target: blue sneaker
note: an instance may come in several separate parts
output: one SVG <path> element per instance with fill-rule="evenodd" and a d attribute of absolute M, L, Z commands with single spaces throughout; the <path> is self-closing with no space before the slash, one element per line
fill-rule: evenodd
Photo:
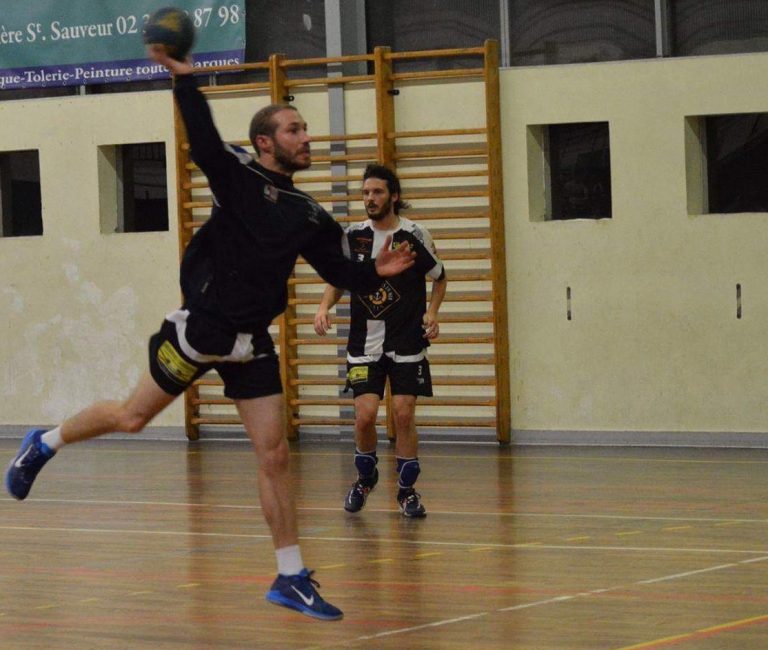
<path fill-rule="evenodd" d="M 364 506 L 369 494 L 377 484 L 379 476 L 378 469 L 374 468 L 374 472 L 371 477 L 362 478 L 358 477 L 357 481 L 352 486 L 345 500 L 344 508 L 347 512 L 354 513 L 360 511 Z"/>
<path fill-rule="evenodd" d="M 343 615 L 342 611 L 322 599 L 316 590 L 320 585 L 311 577 L 314 572 L 305 568 L 297 575 L 287 576 L 279 574 L 266 595 L 266 600 L 275 604 L 294 609 L 309 616 L 324 620 L 334 620 L 341 619 Z"/>
<path fill-rule="evenodd" d="M 5 481 L 7 490 L 15 499 L 22 500 L 26 498 L 38 473 L 46 463 L 55 455 L 56 451 L 49 448 L 40 439 L 45 430 L 31 430 L 25 436 L 21 444 L 19 451 L 8 467 Z"/>
<path fill-rule="evenodd" d="M 424 518 L 427 514 L 421 500 L 420 494 L 416 492 L 413 487 L 405 489 L 400 489 L 397 498 L 400 510 L 403 516 L 411 518 Z"/>

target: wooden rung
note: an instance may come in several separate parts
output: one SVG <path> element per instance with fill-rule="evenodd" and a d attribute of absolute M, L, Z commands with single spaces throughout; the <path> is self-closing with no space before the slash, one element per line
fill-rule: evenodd
<path fill-rule="evenodd" d="M 430 365 L 492 365 L 496 362 L 493 355 L 480 354 L 478 355 L 430 355 L 429 359 Z M 325 355 L 306 355 L 300 358 L 289 359 L 287 363 L 291 366 L 328 365 L 346 365 L 346 357 L 342 357 Z"/>
<path fill-rule="evenodd" d="M 441 57 L 478 56 L 478 57 L 485 56 L 485 47 L 474 47 L 472 48 L 456 48 L 441 50 L 437 49 L 433 50 L 425 50 L 405 52 L 385 52 L 384 55 L 385 60 L 394 61 L 399 60 Z"/>
<path fill-rule="evenodd" d="M 436 149 L 422 149 L 407 151 L 402 151 L 394 155 L 394 159 L 399 161 L 404 160 L 431 158 L 455 158 L 486 157 L 488 152 L 487 147 L 472 147 L 440 150 Z"/>
<path fill-rule="evenodd" d="M 232 399 L 224 397 L 219 397 L 203 396 L 205 397 L 194 398 L 190 400 L 191 404 L 196 406 L 203 405 L 234 405 L 234 401 Z"/>
<path fill-rule="evenodd" d="M 242 420 L 237 416 L 196 416 L 191 418 L 191 424 L 195 426 L 202 425 L 238 425 L 242 426 Z"/>
<path fill-rule="evenodd" d="M 465 272 L 449 270 L 447 275 L 449 282 L 462 282 L 485 281 L 489 281 L 493 279 L 492 273 L 490 270 L 486 271 L 467 271 Z"/>
<path fill-rule="evenodd" d="M 399 138 L 424 137 L 454 136 L 459 135 L 464 135 L 487 134 L 487 129 L 483 127 L 478 128 L 450 129 L 415 131 L 411 131 L 389 132 L 386 134 L 388 139 Z M 401 180 L 404 176 L 400 176 Z"/>
<path fill-rule="evenodd" d="M 464 291 L 462 292 L 449 290 L 444 298 L 444 302 L 483 302 L 492 300 L 492 296 L 490 291 Z M 308 296 L 304 297 L 290 298 L 288 302 L 289 305 L 318 305 L 321 297 L 320 293 L 316 296 Z M 347 294 L 340 299 L 338 304 L 348 305 L 350 300 Z"/>
<path fill-rule="evenodd" d="M 495 386 L 496 383 L 495 376 L 440 376 L 432 373 L 432 386 Z M 347 379 L 329 376 L 327 377 L 318 377 L 293 379 L 289 380 L 289 384 L 293 386 L 344 386 Z"/>
<path fill-rule="evenodd" d="M 337 427 L 346 426 L 353 426 L 355 422 L 354 418 L 326 417 L 305 417 L 301 418 L 293 418 L 291 422 L 293 426 L 299 426 L 303 425 L 310 426 L 333 426 Z M 376 420 L 376 425 L 380 427 L 387 425 L 383 417 Z"/>
<path fill-rule="evenodd" d="M 447 272 L 449 282 L 470 282 L 489 281 L 493 279 L 491 270 L 472 270 L 468 269 L 456 270 L 448 269 Z M 306 273 L 302 273 L 288 279 L 288 286 L 324 285 L 325 281 L 319 276 Z M 318 302 L 320 297 L 318 294 Z"/>
<path fill-rule="evenodd" d="M 303 86 L 327 86 L 341 84 L 348 84 L 369 83 L 375 80 L 374 75 L 349 75 L 351 76 L 329 77 L 321 77 L 297 79 L 289 80 L 285 81 L 285 88 L 291 88 Z"/>
<path fill-rule="evenodd" d="M 486 208 L 479 207 L 473 210 L 461 211 L 428 211 L 418 208 L 419 212 L 408 213 L 408 218 L 416 222 L 428 220 L 444 220 L 467 219 L 488 219 L 489 216 Z M 334 217 L 340 223 L 355 223 L 364 221 L 368 217 L 362 213 L 354 213 L 349 215 Z"/>
<path fill-rule="evenodd" d="M 445 311 L 440 313 L 438 319 L 439 323 L 486 323 L 493 322 L 493 314 L 488 312 L 453 312 Z M 314 323 L 314 317 L 307 316 L 305 317 L 292 318 L 288 321 L 290 325 L 306 325 Z M 350 323 L 350 317 L 344 317 L 334 316 L 333 320 L 335 325 L 345 325 Z"/>
<path fill-rule="evenodd" d="M 347 154 L 339 155 L 313 155 L 312 160 L 313 164 L 320 163 L 351 162 L 353 161 L 376 162 L 376 152 L 370 152 L 368 153 Z"/>
<path fill-rule="evenodd" d="M 418 397 L 418 404 L 426 406 L 479 406 L 496 407 L 496 399 L 484 397 Z M 298 398 L 290 400 L 290 405 L 295 406 L 354 406 L 354 399 L 328 396 L 302 396 Z M 386 405 L 386 399 L 381 403 Z"/>
<path fill-rule="evenodd" d="M 484 73 L 483 68 L 471 68 L 469 69 L 462 69 L 414 72 L 394 73 L 391 76 L 393 81 L 436 79 L 476 77 L 483 77 Z"/>
<path fill-rule="evenodd" d="M 350 62 L 369 61 L 373 61 L 375 55 L 371 54 L 353 54 L 336 57 L 316 58 L 288 59 L 280 61 L 279 66 L 285 69 L 294 67 L 319 66 L 317 65 L 336 64 Z"/>
<path fill-rule="evenodd" d="M 463 418 L 455 417 L 451 418 L 439 417 L 419 417 L 417 414 L 416 421 L 416 427 L 481 428 L 496 428 L 496 419 L 492 417 L 471 417 Z M 355 422 L 353 418 L 325 417 L 300 417 L 291 419 L 294 426 L 353 426 Z M 376 424 L 381 427 L 385 424 L 383 419 L 378 419 Z"/>
<path fill-rule="evenodd" d="M 423 200 L 449 198 L 460 198 L 483 197 L 489 196 L 489 192 L 487 188 L 485 189 L 467 189 L 438 191 L 416 192 L 412 191 L 408 193 L 407 200 Z M 343 202 L 353 202 L 362 201 L 362 197 L 360 193 L 352 194 L 312 194 L 313 198 L 320 203 Z"/>
<path fill-rule="evenodd" d="M 490 230 L 487 228 L 457 228 L 453 229 L 447 228 L 429 229 L 433 240 L 437 241 L 445 239 L 461 239 L 465 240 L 478 239 L 486 239 L 490 238 Z"/>
<path fill-rule="evenodd" d="M 489 335 L 442 335 L 430 342 L 432 345 L 447 344 L 486 344 L 493 343 L 493 336 Z M 346 346 L 347 339 L 344 337 L 326 337 L 314 336 L 310 338 L 292 338 L 288 340 L 288 344 L 292 346 L 307 346 L 336 345 L 337 347 Z"/>
<path fill-rule="evenodd" d="M 199 89 L 208 95 L 217 94 L 233 93 L 248 92 L 256 90 L 262 90 L 269 91 L 271 87 L 270 82 L 244 82 L 246 83 L 234 84 L 228 84 L 213 86 L 204 86 Z"/>
<path fill-rule="evenodd" d="M 491 249 L 483 247 L 484 248 L 458 248 L 454 249 L 450 248 L 443 248 L 437 253 L 442 261 L 452 261 L 469 260 L 490 259 L 491 255 Z"/>

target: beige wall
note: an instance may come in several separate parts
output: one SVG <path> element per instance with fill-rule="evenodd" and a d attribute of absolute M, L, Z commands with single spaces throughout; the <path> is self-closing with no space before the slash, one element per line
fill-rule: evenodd
<path fill-rule="evenodd" d="M 55 423 L 96 399 L 124 397 L 146 367 L 146 344 L 148 336 L 158 328 L 164 314 L 177 306 L 179 295 L 177 280 L 178 254 L 176 223 L 173 217 L 170 233 L 100 234 L 97 158 L 98 146 L 140 142 L 166 142 L 168 158 L 173 161 L 172 105 L 167 91 L 8 102 L 0 103 L 0 150 L 39 149 L 44 232 L 42 237 L 0 238 L 0 312 L 2 319 L 0 342 L 0 425 Z M 156 425 L 181 425 L 181 410 L 175 405 L 157 419 Z M 175 206 L 175 169 L 171 163 L 168 170 L 171 206 Z"/>
<path fill-rule="evenodd" d="M 685 116 L 768 111 L 768 88 L 759 82 L 768 61 L 768 55 L 731 56 L 517 69 L 502 72 L 502 111 L 511 339 L 513 426 L 516 430 L 716 432 L 768 432 L 766 401 L 768 366 L 765 333 L 768 311 L 767 214 L 689 216 L 686 205 Z M 532 222 L 529 216 L 526 127 L 530 125 L 582 121 L 608 121 L 610 131 L 613 219 L 604 221 Z M 736 283 L 743 287 L 743 319 L 736 320 Z M 573 321 L 566 321 L 566 290 L 572 288 Z"/>
<path fill-rule="evenodd" d="M 768 264 L 763 249 L 768 237 L 768 214 L 689 216 L 686 203 L 685 115 L 768 111 L 768 88 L 761 83 L 768 55 L 727 56 L 502 70 L 502 117 L 512 361 L 513 428 L 521 431 L 768 432 L 765 398 L 768 373 L 763 331 L 768 319 Z M 166 312 L 177 307 L 177 232 L 173 216 L 169 233 L 102 235 L 99 230 L 97 146 L 159 140 L 168 143 L 170 205 L 175 206 L 171 98 L 168 92 L 151 92 L 0 103 L 0 150 L 40 149 L 45 235 L 41 237 L 0 239 L 0 309 L 3 335 L 0 339 L 0 425 L 54 423 L 96 398 L 123 397 L 146 366 L 146 341 Z M 536 222 L 529 217 L 528 125 L 607 120 L 610 129 L 613 219 L 602 221 Z M 227 138 L 242 138 L 251 107 L 244 104 L 218 119 Z M 450 128 L 442 111 L 455 108 L 438 87 L 427 111 L 429 128 Z M 311 124 L 326 123 L 325 99 L 306 98 L 300 107 Z M 183 422 L 180 402 L 158 418 L 155 425 L 179 427 Z M 743 285 L 743 319 L 735 317 L 735 284 Z M 573 321 L 565 320 L 566 287 L 572 288 Z M 350 111 L 349 122 L 360 116 Z"/>

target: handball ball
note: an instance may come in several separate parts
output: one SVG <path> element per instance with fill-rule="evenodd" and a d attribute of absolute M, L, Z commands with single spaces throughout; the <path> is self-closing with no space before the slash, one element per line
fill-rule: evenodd
<path fill-rule="evenodd" d="M 195 35 L 194 25 L 184 11 L 173 7 L 166 7 L 158 10 L 151 15 L 144 29 L 143 39 L 145 44 L 160 44 L 164 45 L 169 56 L 180 61 L 184 60 L 192 47 Z"/>

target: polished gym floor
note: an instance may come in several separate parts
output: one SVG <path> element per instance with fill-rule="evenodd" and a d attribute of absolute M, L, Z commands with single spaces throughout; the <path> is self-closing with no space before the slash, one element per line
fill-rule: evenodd
<path fill-rule="evenodd" d="M 101 440 L 66 448 L 44 469 L 25 503 L 0 497 L 0 649 L 5 650 L 342 648 L 572 650 L 618 650 L 662 648 L 753 650 L 768 649 L 768 451 L 658 448 L 501 447 L 491 444 L 421 445 L 422 474 L 418 485 L 429 514 L 425 520 L 406 520 L 397 512 L 393 452 L 387 442 L 379 447 L 381 480 L 362 513 L 348 516 L 341 503 L 353 476 L 350 444 L 301 442 L 292 446 L 303 555 L 321 585 L 320 594 L 346 612 L 342 622 L 320 622 L 265 602 L 264 595 L 276 574 L 272 543 L 258 505 L 255 459 L 247 442 L 157 442 L 139 439 Z M 1 439 L 2 465 L 14 455 L 18 441 Z"/>

